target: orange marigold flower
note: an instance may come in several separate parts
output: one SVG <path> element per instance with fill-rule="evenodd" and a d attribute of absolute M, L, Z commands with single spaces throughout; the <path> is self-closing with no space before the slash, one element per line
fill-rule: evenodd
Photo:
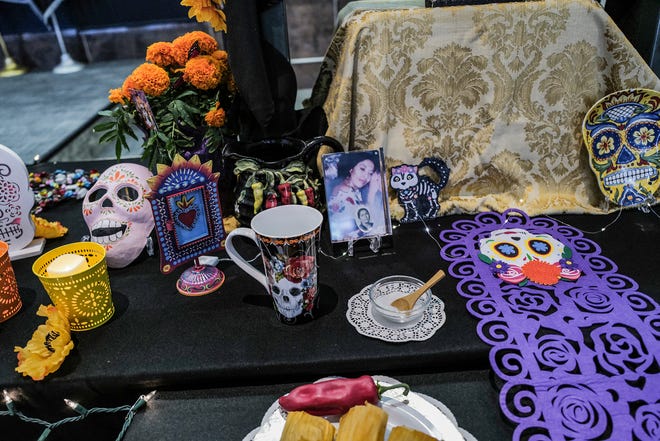
<path fill-rule="evenodd" d="M 232 94 L 236 94 L 238 92 L 238 88 L 233 75 L 230 72 L 227 81 L 227 87 L 228 91 Z"/>
<path fill-rule="evenodd" d="M 229 72 L 229 68 L 228 55 L 226 51 L 222 50 L 217 50 L 210 55 L 218 64 L 220 70 L 226 77 L 225 73 Z"/>
<path fill-rule="evenodd" d="M 146 61 L 153 63 L 161 67 L 167 67 L 183 63 L 179 63 L 182 57 L 180 49 L 176 48 L 171 42 L 157 42 L 148 46 L 146 53 Z"/>
<path fill-rule="evenodd" d="M 530 281 L 543 285 L 555 285 L 559 280 L 561 276 L 560 274 L 561 270 L 560 266 L 556 264 L 552 264 L 538 260 L 531 260 L 522 266 L 522 272 Z"/>
<path fill-rule="evenodd" d="M 219 106 L 219 102 L 217 102 L 216 107 L 210 110 L 205 116 L 205 120 L 208 125 L 212 127 L 220 127 L 224 126 L 225 122 L 225 111 Z"/>
<path fill-rule="evenodd" d="M 111 103 L 121 104 L 125 104 L 127 100 L 127 97 L 123 94 L 122 89 L 123 88 L 117 88 L 109 90 L 109 94 L 108 99 Z"/>
<path fill-rule="evenodd" d="M 195 87 L 202 90 L 209 90 L 217 87 L 222 77 L 222 73 L 219 68 L 218 62 L 209 56 L 200 56 L 191 59 L 187 62 L 184 70 L 183 79 Z"/>
<path fill-rule="evenodd" d="M 17 352 L 18 366 L 15 371 L 31 377 L 35 381 L 43 380 L 45 376 L 58 370 L 66 357 L 75 346 L 71 339 L 69 321 L 63 312 L 53 305 L 46 306 L 40 305 L 36 314 L 47 318 L 46 322 L 37 328 L 24 348 L 16 346 L 13 351 Z"/>
<path fill-rule="evenodd" d="M 228 60 L 228 53 L 224 50 L 216 50 L 210 55 L 216 59 L 221 62 L 225 62 L 225 64 Z"/>
<path fill-rule="evenodd" d="M 189 18 L 195 17 L 198 22 L 209 22 L 216 32 L 221 31 L 226 32 L 226 26 L 225 15 L 221 8 L 224 4 L 224 0 L 182 0 L 180 5 L 190 7 L 188 14 Z"/>
<path fill-rule="evenodd" d="M 162 68 L 154 64 L 148 63 L 143 63 L 135 69 L 127 79 L 125 83 L 129 82 L 128 87 L 136 88 L 145 92 L 145 94 L 152 96 L 158 96 L 165 92 L 170 85 L 170 79 L 168 73 Z"/>
<path fill-rule="evenodd" d="M 129 75 L 124 81 L 124 82 L 121 88 L 122 94 L 127 101 L 130 101 L 131 98 L 130 89 L 139 89 L 139 87 L 137 83 L 132 75 Z"/>
<path fill-rule="evenodd" d="M 218 49 L 218 43 L 212 36 L 202 31 L 192 31 L 176 38 L 172 42 L 175 48 L 184 52 L 187 59 L 188 52 L 194 43 L 197 42 L 199 46 L 201 54 L 206 55 L 212 54 L 214 52 Z"/>

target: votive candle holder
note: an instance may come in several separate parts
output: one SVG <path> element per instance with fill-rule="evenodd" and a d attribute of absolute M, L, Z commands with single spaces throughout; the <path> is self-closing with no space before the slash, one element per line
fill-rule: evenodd
<path fill-rule="evenodd" d="M 58 247 L 44 254 L 35 261 L 32 268 L 33 272 L 40 280 L 52 302 L 65 313 L 70 322 L 71 331 L 84 331 L 93 329 L 107 322 L 113 316 L 115 309 L 113 302 L 107 267 L 105 248 L 94 242 L 78 242 Z M 51 276 L 48 272 L 48 267 L 55 259 L 64 254 L 76 254 L 85 258 L 89 267 L 77 273 L 64 276 Z"/>

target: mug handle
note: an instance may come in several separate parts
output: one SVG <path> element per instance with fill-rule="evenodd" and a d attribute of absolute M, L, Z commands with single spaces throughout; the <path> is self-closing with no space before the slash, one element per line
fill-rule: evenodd
<path fill-rule="evenodd" d="M 245 260 L 237 251 L 234 246 L 232 241 L 234 237 L 241 236 L 249 238 L 258 246 L 256 234 L 252 229 L 241 227 L 233 230 L 229 233 L 225 241 L 225 249 L 228 255 L 242 270 L 255 279 L 265 287 L 267 291 L 269 291 L 269 287 L 267 279 L 264 273 L 258 270 Z"/>

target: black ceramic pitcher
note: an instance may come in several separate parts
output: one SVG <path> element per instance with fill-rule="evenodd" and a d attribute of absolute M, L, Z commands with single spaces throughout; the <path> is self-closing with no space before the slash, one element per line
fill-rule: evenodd
<path fill-rule="evenodd" d="M 323 209 L 325 196 L 322 190 L 322 180 L 317 159 L 320 153 L 328 153 L 327 148 L 336 152 L 343 151 L 343 146 L 336 139 L 325 136 L 318 136 L 306 141 L 294 137 L 269 138 L 254 142 L 245 142 L 237 141 L 229 143 L 225 146 L 222 153 L 223 169 L 220 185 L 221 198 L 225 200 L 223 204 L 223 215 L 234 214 L 242 225 L 248 225 L 252 217 L 262 210 L 280 205 L 293 204 L 309 205 L 319 209 Z"/>

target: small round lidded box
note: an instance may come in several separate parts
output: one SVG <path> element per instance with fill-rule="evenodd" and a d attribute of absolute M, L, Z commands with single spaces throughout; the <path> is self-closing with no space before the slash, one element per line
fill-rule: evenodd
<path fill-rule="evenodd" d="M 372 313 L 380 318 L 399 324 L 412 323 L 419 321 L 431 302 L 432 296 L 430 288 L 418 299 L 413 308 L 407 311 L 402 311 L 392 306 L 392 302 L 404 296 L 412 293 L 416 290 L 424 285 L 424 282 L 411 276 L 399 275 L 391 275 L 383 278 L 377 281 L 370 286 L 368 291 L 369 299 L 372 309 Z"/>

